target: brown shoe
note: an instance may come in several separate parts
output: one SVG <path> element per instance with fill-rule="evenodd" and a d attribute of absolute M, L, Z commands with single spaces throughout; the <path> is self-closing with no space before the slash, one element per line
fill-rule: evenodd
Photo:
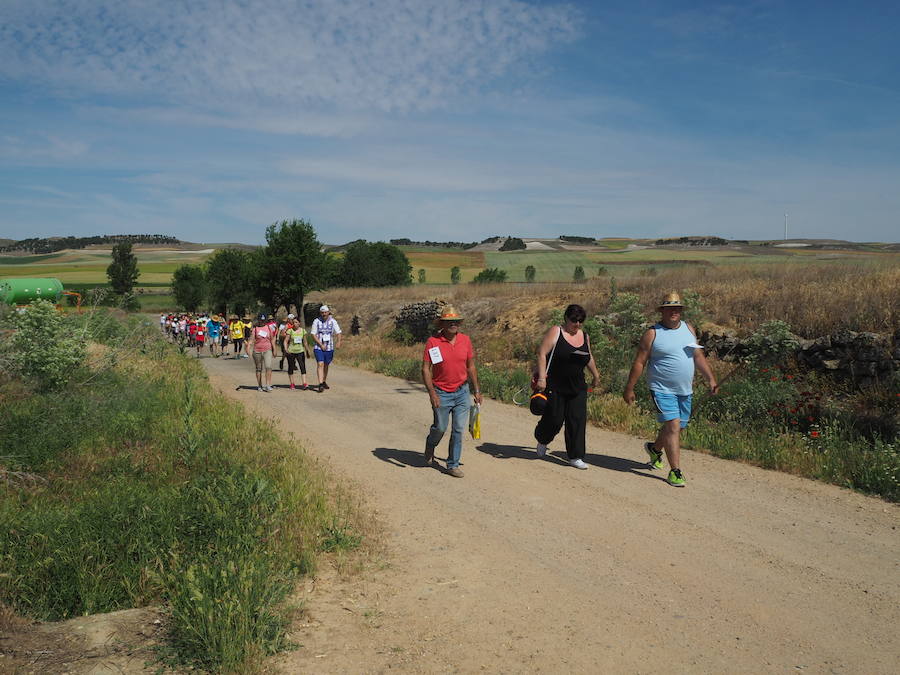
<path fill-rule="evenodd" d="M 448 470 L 447 473 L 451 476 L 458 478 L 463 478 L 464 474 L 460 468 L 455 467 Z"/>
<path fill-rule="evenodd" d="M 426 448 L 424 455 L 424 459 L 426 464 L 431 464 L 434 460 L 434 452 L 435 452 L 434 448 Z"/>

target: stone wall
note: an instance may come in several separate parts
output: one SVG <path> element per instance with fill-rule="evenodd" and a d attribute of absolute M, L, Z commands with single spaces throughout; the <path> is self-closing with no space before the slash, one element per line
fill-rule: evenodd
<path fill-rule="evenodd" d="M 793 336 L 791 350 L 798 364 L 812 370 L 827 372 L 850 379 L 864 386 L 888 380 L 895 372 L 900 371 L 900 328 L 892 334 L 881 334 L 843 330 L 812 340 L 808 340 Z M 710 353 L 725 361 L 744 360 L 766 347 L 738 337 L 733 331 L 714 329 L 702 333 L 700 341 Z"/>

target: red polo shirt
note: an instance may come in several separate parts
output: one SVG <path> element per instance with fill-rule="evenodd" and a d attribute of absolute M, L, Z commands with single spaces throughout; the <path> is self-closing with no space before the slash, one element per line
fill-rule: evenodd
<path fill-rule="evenodd" d="M 452 392 L 460 388 L 468 380 L 467 369 L 467 361 L 475 356 L 470 339 L 466 334 L 458 333 L 453 344 L 442 334 L 429 338 L 426 343 L 423 357 L 425 362 L 432 365 L 432 379 L 435 386 L 445 391 Z M 433 364 L 428 350 L 438 346 L 442 359 L 441 363 Z"/>

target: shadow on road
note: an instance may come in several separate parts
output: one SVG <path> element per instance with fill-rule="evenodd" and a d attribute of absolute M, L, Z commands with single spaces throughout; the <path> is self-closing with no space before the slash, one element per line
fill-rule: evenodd
<path fill-rule="evenodd" d="M 430 463 L 426 463 L 422 452 L 380 447 L 373 450 L 372 454 L 379 459 L 398 467 L 403 468 L 409 467 L 424 468 L 428 467 L 442 470 L 436 462 Z"/>
<path fill-rule="evenodd" d="M 644 462 L 639 462 L 629 459 L 599 454 L 587 454 L 584 459 L 587 464 L 608 470 L 632 473 L 644 477 L 665 481 L 665 477 L 650 472 L 648 464 Z"/>
<path fill-rule="evenodd" d="M 512 458 L 530 460 L 539 460 L 534 448 L 515 445 L 502 445 L 491 443 L 483 443 L 475 448 L 484 453 L 499 459 L 508 459 Z M 552 454 L 548 454 L 544 459 L 548 461 L 562 463 L 567 463 L 565 457 L 561 458 Z"/>

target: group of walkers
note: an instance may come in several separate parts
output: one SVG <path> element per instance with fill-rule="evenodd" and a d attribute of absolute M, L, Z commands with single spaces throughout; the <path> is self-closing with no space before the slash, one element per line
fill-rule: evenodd
<path fill-rule="evenodd" d="M 662 469 L 664 453 L 670 466 L 667 482 L 676 488 L 687 484 L 680 463 L 680 435 L 690 419 L 695 367 L 703 375 L 712 394 L 718 393 L 718 385 L 693 328 L 682 319 L 683 304 L 678 293 L 669 293 L 659 305 L 660 320 L 645 332 L 640 341 L 623 395 L 627 404 L 635 402 L 634 388 L 645 369 L 660 428 L 654 442 L 644 443 L 651 469 Z M 565 308 L 563 324 L 548 329 L 537 351 L 537 366 L 533 381 L 532 412 L 541 416 L 534 430 L 537 457 L 545 457 L 550 444 L 563 427 L 566 452 L 570 466 L 586 471 L 587 396 L 599 383 L 600 376 L 595 363 L 588 335 L 582 328 L 587 314 L 580 305 L 572 304 Z M 423 355 L 422 376 L 431 401 L 433 421 L 425 441 L 424 460 L 433 463 L 436 448 L 450 425 L 451 429 L 446 473 L 454 477 L 463 477 L 460 462 L 462 443 L 469 415 L 470 395 L 479 406 L 482 400 L 471 339 L 459 330 L 463 318 L 453 307 L 445 307 L 438 321 L 438 333 L 427 341 Z M 592 382 L 589 387 L 584 376 L 585 368 L 591 373 Z"/>
<path fill-rule="evenodd" d="M 322 305 L 309 331 L 305 328 L 301 319 L 291 313 L 282 322 L 267 314 L 259 314 L 254 321 L 247 315 L 240 317 L 233 315 L 226 321 L 220 315 L 160 314 L 160 328 L 172 340 L 195 350 L 198 358 L 207 344 L 211 357 L 218 358 L 226 355 L 228 343 L 233 347 L 231 359 L 253 358 L 259 392 L 271 392 L 274 361 L 279 357 L 279 370 L 283 370 L 287 360 L 290 389 L 311 390 L 320 392 L 330 389 L 327 380 L 329 368 L 334 356 L 334 350 L 341 346 L 342 330 L 327 305 Z M 308 385 L 306 361 L 310 356 L 310 346 L 316 361 L 317 384 Z M 300 374 L 299 387 L 294 376 L 298 370 Z"/>
<path fill-rule="evenodd" d="M 308 332 L 301 318 L 289 313 L 283 322 L 261 313 L 252 322 L 248 316 L 225 319 L 219 316 L 161 315 L 160 326 L 172 339 L 196 348 L 198 359 L 205 343 L 213 357 L 222 357 L 231 341 L 234 359 L 253 357 L 259 392 L 271 392 L 275 353 L 280 353 L 279 370 L 287 360 L 290 389 L 326 391 L 329 367 L 342 340 L 342 331 L 327 305 L 323 305 Z M 712 395 L 718 393 L 718 385 L 692 327 L 681 319 L 683 307 L 679 294 L 670 292 L 659 305 L 660 320 L 642 335 L 622 397 L 629 405 L 635 402 L 635 386 L 644 372 L 661 427 L 654 441 L 644 444 L 651 469 L 663 469 L 663 454 L 671 468 L 666 481 L 677 488 L 686 485 L 680 462 L 680 434 L 690 420 L 695 368 L 704 376 Z M 581 305 L 572 304 L 565 308 L 563 324 L 549 328 L 539 345 L 533 381 L 531 411 L 541 417 L 534 430 L 537 458 L 546 457 L 549 445 L 562 429 L 568 461 L 572 467 L 586 471 L 587 398 L 600 381 L 589 338 L 583 327 L 587 314 Z M 479 406 L 482 400 L 472 341 L 460 329 L 463 318 L 452 306 L 445 306 L 436 323 L 438 331 L 427 340 L 423 354 L 422 375 L 434 416 L 425 441 L 424 460 L 433 464 L 435 452 L 447 429 L 451 429 L 446 471 L 451 477 L 464 477 L 460 465 L 463 439 L 469 420 L 471 398 Z M 317 385 L 308 385 L 306 363 L 311 350 L 316 362 Z M 584 378 L 585 369 L 592 377 L 590 386 Z M 299 369 L 299 388 L 294 378 Z"/>

